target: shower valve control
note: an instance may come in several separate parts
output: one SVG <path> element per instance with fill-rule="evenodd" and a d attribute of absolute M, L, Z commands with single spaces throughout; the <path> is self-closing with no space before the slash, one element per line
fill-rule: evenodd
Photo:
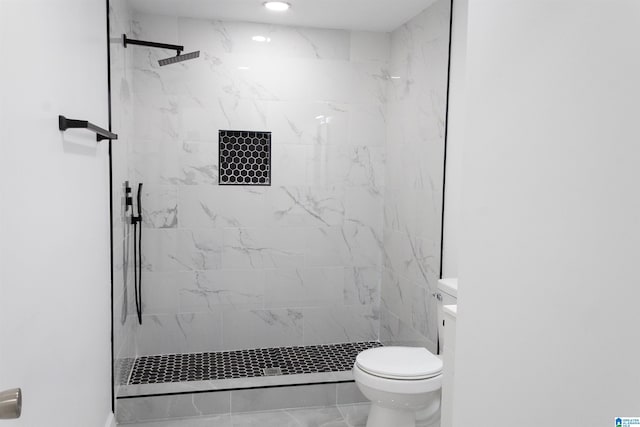
<path fill-rule="evenodd" d="M 128 181 L 125 181 L 124 187 L 125 195 L 125 207 L 128 208 L 128 207 L 133 205 L 133 200 L 131 194 L 132 190 L 130 186 Z"/>

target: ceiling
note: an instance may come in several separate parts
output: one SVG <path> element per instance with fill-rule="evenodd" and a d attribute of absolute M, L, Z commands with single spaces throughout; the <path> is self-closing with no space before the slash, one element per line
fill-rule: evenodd
<path fill-rule="evenodd" d="M 173 16 L 234 21 L 244 21 L 309 27 L 389 32 L 397 28 L 432 4 L 436 0 L 287 0 L 292 6 L 288 12 L 272 12 L 262 6 L 263 0 L 130 0 L 131 8 L 142 12 Z"/>

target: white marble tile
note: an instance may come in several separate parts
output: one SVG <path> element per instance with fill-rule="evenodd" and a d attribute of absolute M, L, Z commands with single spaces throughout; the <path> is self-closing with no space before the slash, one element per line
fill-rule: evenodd
<path fill-rule="evenodd" d="M 370 403 L 360 403 L 358 404 L 351 404 L 339 405 L 338 407 L 346 423 L 350 427 L 365 427 L 368 418 L 368 414 L 370 409 Z"/>
<path fill-rule="evenodd" d="M 311 147 L 307 145 L 293 144 L 273 144 L 271 151 L 271 184 L 274 186 L 288 186 L 305 185 L 307 176 L 307 167 L 311 153 Z"/>
<path fill-rule="evenodd" d="M 211 417 L 201 418 L 197 418 L 177 419 L 160 421 L 142 422 L 128 425 L 140 427 L 213 427 L 211 426 L 220 427 L 232 427 L 231 420 L 231 415 L 226 414 Z"/>
<path fill-rule="evenodd" d="M 184 269 L 177 259 L 177 229 L 143 229 L 142 246 L 142 252 L 143 268 L 148 271 L 162 272 L 178 271 Z"/>
<path fill-rule="evenodd" d="M 134 12 L 132 17 L 131 30 L 131 34 L 127 34 L 131 38 L 139 38 L 145 40 L 156 40 L 160 42 L 170 43 L 178 39 L 178 21 L 176 17 L 153 14 Z"/>
<path fill-rule="evenodd" d="M 132 144 L 133 150 L 132 154 L 134 179 L 135 182 L 143 182 L 145 186 L 151 186 L 174 185 L 180 182 L 179 165 L 178 161 L 179 157 L 179 144 L 172 140 L 170 141 L 139 139 L 135 139 Z"/>
<path fill-rule="evenodd" d="M 181 265 L 182 269 L 189 270 L 209 270 L 221 268 L 222 264 L 223 238 L 223 231 L 219 229 L 177 229 L 177 246 L 176 261 Z"/>
<path fill-rule="evenodd" d="M 355 305 L 353 304 L 376 306 L 380 305 L 381 274 L 380 269 L 376 267 L 346 267 L 344 270 L 344 280 L 343 301 L 345 305 Z"/>
<path fill-rule="evenodd" d="M 177 186 L 164 185 L 160 186 L 156 185 L 143 185 L 143 192 L 141 200 L 143 225 L 148 228 L 174 228 L 178 226 Z M 137 189 L 134 185 L 132 197 L 136 198 Z M 135 204 L 137 210 L 137 201 Z"/>
<path fill-rule="evenodd" d="M 351 31 L 351 43 L 350 56 L 352 61 L 376 61 L 385 62 L 389 60 L 391 44 L 391 38 L 389 33 L 356 31 Z"/>
<path fill-rule="evenodd" d="M 365 341 L 373 341 L 378 339 L 379 316 L 378 310 L 369 306 L 344 306 L 340 307 L 314 308 L 303 309 L 304 317 L 304 345 Z"/>
<path fill-rule="evenodd" d="M 328 60 L 335 59 L 349 59 L 349 31 L 282 26 L 256 23 L 220 21 L 209 21 L 184 18 L 180 18 L 179 22 L 181 34 L 185 43 L 198 44 L 205 50 L 213 52 L 223 52 L 229 54 L 245 54 L 260 57 L 278 58 L 287 57 L 322 59 Z M 262 36 L 266 39 L 262 41 L 254 40 L 254 36 Z"/>
<path fill-rule="evenodd" d="M 265 228 L 224 228 L 223 267 L 233 269 L 280 268 L 303 267 L 305 260 L 305 249 L 306 245 L 304 229 L 293 228 L 289 229 Z"/>
<path fill-rule="evenodd" d="M 219 97 L 217 104 L 213 110 L 213 114 L 210 120 L 217 124 L 220 129 L 233 130 L 240 130 L 263 131 L 270 130 L 267 120 L 271 103 L 259 100 L 239 98 L 236 94 L 226 94 Z M 264 98 L 271 99 L 269 95 L 265 94 Z"/>
<path fill-rule="evenodd" d="M 273 133 L 273 145 L 286 144 L 321 145 L 346 143 L 349 135 L 349 105 L 329 102 L 306 102 L 300 101 L 296 102 L 276 101 L 269 104 L 267 122 Z"/>
<path fill-rule="evenodd" d="M 311 185 L 322 186 L 340 185 L 345 186 L 365 186 L 379 191 L 384 183 L 384 171 L 385 157 L 384 148 L 364 146 L 338 145 L 315 146 L 312 152 L 312 156 L 307 168 L 307 180 Z"/>
<path fill-rule="evenodd" d="M 166 96 L 160 101 L 147 99 L 136 92 L 134 92 L 136 125 L 134 128 L 134 138 L 141 140 L 160 141 L 167 142 L 176 141 L 182 137 L 182 130 L 179 111 L 179 102 L 177 96 Z M 162 86 L 159 82 L 155 87 L 148 89 L 151 93 L 162 90 Z M 136 82 L 142 80 L 137 77 Z M 144 102 L 151 105 L 143 105 Z M 142 73 L 137 72 L 136 76 Z"/>
<path fill-rule="evenodd" d="M 191 313 L 156 315 L 143 315 L 143 324 L 136 328 L 136 343 L 139 355 L 196 352 L 222 350 L 222 314 L 218 312 L 209 313 Z"/>
<path fill-rule="evenodd" d="M 363 267 L 378 267 L 382 265 L 382 259 L 381 254 L 383 247 L 383 242 L 380 230 L 357 220 L 347 220 L 342 229 L 343 237 L 348 249 L 349 257 L 348 265 Z"/>
<path fill-rule="evenodd" d="M 258 413 L 236 414 L 232 414 L 232 427 L 298 427 L 302 426 L 317 427 L 347 427 L 343 420 L 341 412 L 335 407 L 326 407 L 328 408 L 300 409 L 294 409 L 275 411 L 267 413 Z"/>
<path fill-rule="evenodd" d="M 272 309 L 274 310 L 227 311 L 223 312 L 224 332 L 224 349 L 240 349 L 282 346 L 302 345 L 303 339 L 303 315 L 301 311 L 293 309 Z"/>
<path fill-rule="evenodd" d="M 317 307 L 337 305 L 342 303 L 344 284 L 344 269 L 340 267 L 335 268 L 311 268 L 289 269 L 270 269 L 265 272 L 265 281 L 264 302 L 266 308 L 303 307 Z"/>
<path fill-rule="evenodd" d="M 437 351 L 437 344 L 435 340 L 430 340 L 423 335 L 408 324 L 398 318 L 399 317 L 382 307 L 380 319 L 380 341 L 385 345 L 418 346 L 425 347 L 435 355 Z"/>
<path fill-rule="evenodd" d="M 356 94 L 356 102 L 363 103 L 378 103 L 382 104 L 387 101 L 388 95 L 389 68 L 387 62 L 371 62 L 353 63 L 352 66 L 354 69 L 354 78 L 356 80 L 351 83 L 355 85 L 351 90 Z"/>
<path fill-rule="evenodd" d="M 182 286 L 193 281 L 193 274 L 188 272 L 143 272 L 142 276 L 143 314 L 170 314 L 178 312 L 179 308 L 178 299 L 178 291 Z"/>
<path fill-rule="evenodd" d="M 349 119 L 349 135 L 348 140 L 350 145 L 358 146 L 362 145 L 369 146 L 384 147 L 387 136 L 386 105 L 381 103 L 375 104 L 355 104 L 350 106 Z"/>
<path fill-rule="evenodd" d="M 263 307 L 264 276 L 261 272 L 252 270 L 209 270 L 195 272 L 192 280 L 180 286 L 179 293 L 180 308 L 182 312 L 191 312 L 229 310 L 255 309 Z M 233 324 L 228 326 L 233 329 Z"/>
<path fill-rule="evenodd" d="M 271 216 L 269 222 L 275 226 L 303 226 L 310 227 L 343 225 L 346 201 L 344 188 L 338 187 L 315 187 L 281 186 L 272 188 L 265 197 L 268 210 Z"/>
<path fill-rule="evenodd" d="M 364 226 L 372 228 L 377 234 L 382 235 L 383 223 L 383 216 L 384 198 L 382 192 L 366 187 L 348 187 L 345 191 L 345 219 Z"/>
<path fill-rule="evenodd" d="M 384 268 L 382 273 L 381 296 L 381 307 L 393 313 L 407 324 L 412 324 L 411 315 L 412 300 L 414 296 L 414 291 L 415 285 L 405 277 L 395 273 L 388 268 Z"/>
<path fill-rule="evenodd" d="M 310 228 L 304 229 L 305 252 L 304 257 L 304 265 L 307 267 L 327 267 L 348 266 L 351 258 L 350 248 L 342 227 L 323 227 L 319 228 Z"/>
<path fill-rule="evenodd" d="M 256 187 L 236 186 L 217 186 L 196 185 L 192 186 L 178 186 L 178 206 L 180 214 L 180 223 L 181 227 L 201 229 L 221 227 L 257 227 L 265 225 L 264 204 L 264 189 Z"/>
<path fill-rule="evenodd" d="M 290 387 L 284 387 L 269 389 L 237 390 L 232 392 L 232 401 L 231 409 L 233 413 L 255 411 L 259 411 L 316 406 L 324 406 L 335 405 L 336 393 L 336 384 L 318 384 L 314 385 Z"/>
<path fill-rule="evenodd" d="M 207 143 L 217 146 L 218 138 L 218 130 L 221 128 L 226 128 L 226 122 L 222 120 L 223 115 L 221 114 L 218 100 L 210 100 L 200 91 L 194 94 L 185 92 L 179 97 L 181 122 L 183 131 L 184 140 L 193 143 Z"/>
<path fill-rule="evenodd" d="M 217 185 L 218 181 L 219 162 L 218 161 L 218 144 L 185 142 L 181 145 L 179 153 L 179 180 L 182 185 L 198 185 L 202 184 Z M 215 135 L 217 138 L 217 131 Z"/>
<path fill-rule="evenodd" d="M 215 393 L 206 393 L 166 396 L 158 396 L 129 399 L 117 399 L 117 417 L 118 423 L 130 423 L 154 420 L 165 420 L 169 418 L 177 419 L 187 417 L 205 416 L 215 414 L 228 414 L 230 410 L 230 401 L 231 397 L 229 392 L 219 392 Z M 173 420 L 171 421 L 164 421 L 158 424 L 150 424 L 152 426 L 173 425 L 169 423 L 182 423 L 182 421 Z M 226 418 L 224 417 L 209 419 L 216 422 L 220 421 L 224 423 Z M 187 425 L 202 425 L 190 420 Z M 140 424 L 144 426 L 149 424 Z"/>
<path fill-rule="evenodd" d="M 384 237 L 384 247 L 385 253 L 384 262 L 385 266 L 398 275 L 403 276 L 425 287 L 429 287 L 433 289 L 437 289 L 437 282 L 439 267 L 439 242 L 421 239 L 416 237 L 410 233 L 397 232 L 386 230 Z"/>
<path fill-rule="evenodd" d="M 349 382 L 337 384 L 337 396 L 336 401 L 338 405 L 352 404 L 359 403 L 368 402 L 368 399 L 363 395 L 358 386 L 355 382 Z"/>

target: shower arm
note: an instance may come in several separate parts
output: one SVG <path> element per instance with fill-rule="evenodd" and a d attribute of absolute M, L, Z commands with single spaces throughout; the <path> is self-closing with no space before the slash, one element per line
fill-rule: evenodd
<path fill-rule="evenodd" d="M 87 129 L 96 133 L 96 141 L 100 142 L 100 141 L 108 139 L 111 140 L 118 140 L 118 135 L 84 120 L 69 119 L 62 115 L 59 115 L 58 118 L 59 127 L 58 127 L 60 131 L 65 131 L 69 129 Z"/>
<path fill-rule="evenodd" d="M 126 34 L 122 34 L 123 42 L 123 46 L 126 48 L 128 44 L 157 48 L 172 50 L 176 50 L 178 56 L 184 50 L 184 46 L 180 45 L 167 44 L 140 40 L 136 40 L 127 38 Z"/>

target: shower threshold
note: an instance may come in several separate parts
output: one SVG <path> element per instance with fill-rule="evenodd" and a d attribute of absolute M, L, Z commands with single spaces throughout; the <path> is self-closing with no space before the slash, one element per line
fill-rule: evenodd
<path fill-rule="evenodd" d="M 119 388 L 118 397 L 120 398 L 215 391 L 276 387 L 305 384 L 353 382 L 352 367 L 358 352 L 383 345 L 375 341 L 336 344 L 265 348 L 216 352 L 169 354 L 137 357 L 134 361 L 127 382 Z"/>

